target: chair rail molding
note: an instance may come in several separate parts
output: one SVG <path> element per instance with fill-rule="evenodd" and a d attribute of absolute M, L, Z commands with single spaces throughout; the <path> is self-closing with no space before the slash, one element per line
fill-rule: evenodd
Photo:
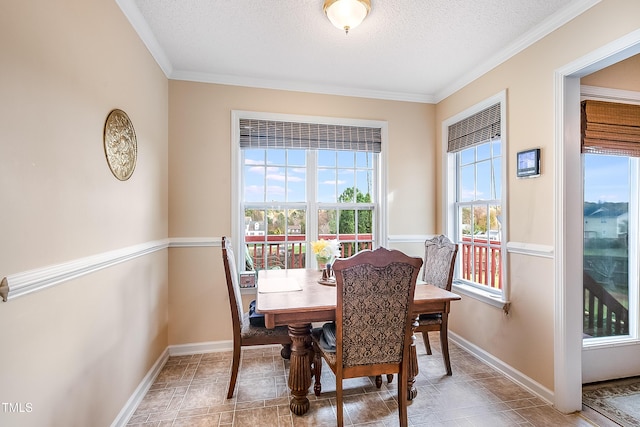
<path fill-rule="evenodd" d="M 37 291 L 42 290 L 120 263 L 161 250 L 169 248 L 180 248 L 217 247 L 221 246 L 221 237 L 178 237 L 152 241 L 66 262 L 8 275 L 0 280 L 0 298 L 5 302 Z"/>
<path fill-rule="evenodd" d="M 173 237 L 169 239 L 169 247 L 172 248 L 195 247 L 220 247 L 222 243 L 222 237 Z"/>
<path fill-rule="evenodd" d="M 437 236 L 437 234 L 432 235 L 430 234 L 421 234 L 417 235 L 388 235 L 388 243 L 423 243 L 427 240 Z"/>
<path fill-rule="evenodd" d="M 5 276 L 0 283 L 0 295 L 4 302 L 48 288 L 117 264 L 167 248 L 169 244 L 169 239 L 162 239 L 99 254 L 74 260 L 69 262 L 53 265 Z"/>
<path fill-rule="evenodd" d="M 508 253 L 514 253 L 526 255 L 533 256 L 548 258 L 554 258 L 554 247 L 549 245 L 544 245 L 528 243 L 516 242 L 507 242 L 507 249 Z"/>
<path fill-rule="evenodd" d="M 0 280 L 0 298 L 5 302 L 37 291 L 42 290 L 114 265 L 167 248 L 221 247 L 221 237 L 172 237 L 123 248 L 63 263 L 8 275 Z M 507 246 L 509 252 L 542 257 L 553 258 L 553 246 L 529 244 L 513 242 L 509 242 Z M 389 235 L 389 243 L 422 243 L 433 235 Z"/>

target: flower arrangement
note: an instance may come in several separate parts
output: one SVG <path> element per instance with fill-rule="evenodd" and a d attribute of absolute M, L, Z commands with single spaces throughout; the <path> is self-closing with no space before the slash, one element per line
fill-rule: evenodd
<path fill-rule="evenodd" d="M 311 246 L 312 250 L 316 257 L 319 267 L 323 267 L 328 263 L 329 263 L 336 257 L 340 256 L 340 252 L 339 243 L 337 240 L 327 240 L 321 239 L 317 241 L 311 242 Z"/>

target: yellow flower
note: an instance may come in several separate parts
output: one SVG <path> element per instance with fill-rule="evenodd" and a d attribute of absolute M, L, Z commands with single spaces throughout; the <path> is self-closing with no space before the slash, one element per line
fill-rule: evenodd
<path fill-rule="evenodd" d="M 313 252 L 317 257 L 329 260 L 334 257 L 340 256 L 339 245 L 338 240 L 326 240 L 322 239 L 317 241 L 311 242 L 311 247 Z"/>

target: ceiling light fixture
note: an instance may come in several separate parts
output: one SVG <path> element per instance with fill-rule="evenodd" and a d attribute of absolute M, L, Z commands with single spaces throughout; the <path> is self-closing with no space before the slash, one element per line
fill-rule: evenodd
<path fill-rule="evenodd" d="M 363 21 L 370 11 L 371 7 L 370 0 L 325 0 L 323 9 L 326 15 L 332 24 L 338 28 L 345 31 L 346 35 L 352 29 L 358 26 Z"/>

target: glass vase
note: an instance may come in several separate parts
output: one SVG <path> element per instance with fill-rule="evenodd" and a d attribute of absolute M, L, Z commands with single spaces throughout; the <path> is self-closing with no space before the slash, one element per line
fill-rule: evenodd
<path fill-rule="evenodd" d="M 322 271 L 326 269 L 326 265 L 332 262 L 332 257 L 328 257 L 318 256 L 317 254 L 316 258 L 319 271 Z"/>

